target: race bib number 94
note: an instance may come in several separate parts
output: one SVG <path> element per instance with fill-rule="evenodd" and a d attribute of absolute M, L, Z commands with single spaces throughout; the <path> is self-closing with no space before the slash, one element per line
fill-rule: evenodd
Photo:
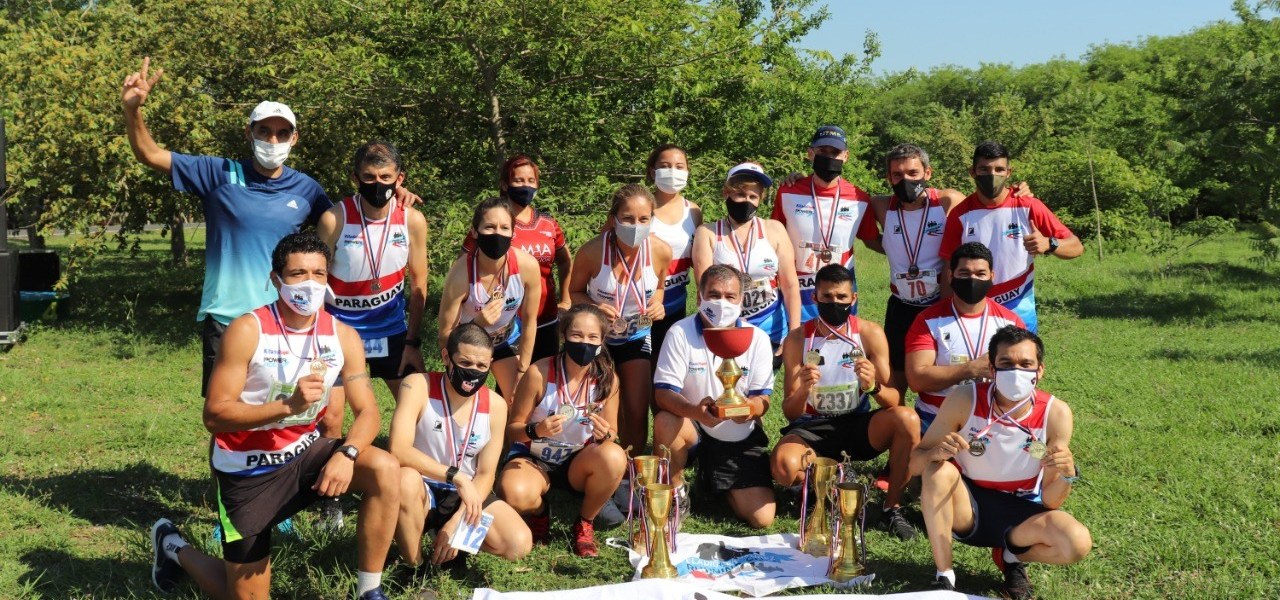
<path fill-rule="evenodd" d="M 820 386 L 815 388 L 814 399 L 814 409 L 821 415 L 834 416 L 846 414 L 858 407 L 859 392 L 851 385 L 845 383 L 844 385 Z"/>

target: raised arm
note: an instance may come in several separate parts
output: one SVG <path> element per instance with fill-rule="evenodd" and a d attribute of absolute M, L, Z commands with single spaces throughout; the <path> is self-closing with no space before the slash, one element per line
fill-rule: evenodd
<path fill-rule="evenodd" d="M 141 107 L 154 86 L 162 77 L 164 69 L 157 69 L 154 74 L 150 74 L 150 60 L 147 56 L 142 63 L 141 70 L 130 74 L 124 81 L 122 88 L 122 103 L 127 136 L 136 159 L 143 164 L 166 175 L 171 173 L 172 159 L 170 151 L 163 149 L 155 142 L 145 124 L 142 114 Z"/>

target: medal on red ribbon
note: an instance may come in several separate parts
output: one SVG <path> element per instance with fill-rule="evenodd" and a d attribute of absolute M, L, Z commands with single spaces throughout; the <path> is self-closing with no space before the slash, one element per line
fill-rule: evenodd
<path fill-rule="evenodd" d="M 376 293 L 382 290 L 380 279 L 381 275 L 380 265 L 384 257 L 388 236 L 391 226 L 391 215 L 396 206 L 394 198 L 389 205 L 389 209 L 383 224 L 383 228 L 380 245 L 377 252 L 373 252 L 372 241 L 368 234 L 371 222 L 364 215 L 361 201 L 354 202 L 361 221 L 361 234 L 365 241 L 363 245 L 372 276 L 371 290 Z"/>
<path fill-rule="evenodd" d="M 452 414 L 451 404 L 449 400 L 450 392 L 448 384 L 440 386 L 443 392 L 442 404 L 444 408 L 443 416 L 447 422 L 447 426 L 443 427 L 446 439 L 446 447 L 449 451 L 452 462 L 451 466 L 458 467 L 460 466 L 473 432 L 478 411 L 479 401 L 478 397 L 472 400 L 473 404 L 466 427 L 465 434 L 460 443 L 455 436 L 454 431 L 456 424 Z"/>
<path fill-rule="evenodd" d="M 831 206 L 829 223 L 824 223 L 820 199 L 811 178 L 810 184 L 815 214 L 817 221 L 817 232 L 821 241 L 821 248 L 813 248 L 818 252 L 820 261 L 825 264 L 831 261 L 834 247 L 832 243 L 840 198 L 840 187 L 838 182 L 835 188 L 834 196 Z"/>
<path fill-rule="evenodd" d="M 901 201 L 897 207 L 897 214 L 899 221 L 899 234 L 903 242 L 909 264 L 907 272 L 908 277 L 914 279 L 920 275 L 918 260 L 924 239 L 929 207 L 927 200 L 921 210 L 920 222 L 914 245 L 907 234 L 907 226 Z"/>

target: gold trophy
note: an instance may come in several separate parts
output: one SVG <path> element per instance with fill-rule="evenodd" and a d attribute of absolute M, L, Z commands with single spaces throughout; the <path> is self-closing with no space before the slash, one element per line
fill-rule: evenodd
<path fill-rule="evenodd" d="M 659 480 L 660 470 L 664 460 L 669 461 L 670 451 L 664 446 L 659 446 L 659 451 L 663 452 L 666 457 L 660 457 L 656 455 L 643 455 L 632 458 L 635 473 L 632 483 L 633 495 L 637 490 L 640 496 L 637 507 L 642 521 L 642 527 L 637 529 L 633 527 L 631 535 L 631 546 L 634 551 L 643 556 L 647 554 L 649 525 L 644 521 L 646 511 L 644 497 L 644 489 L 651 484 L 663 483 Z"/>
<path fill-rule="evenodd" d="M 837 583 L 844 583 L 864 574 L 862 545 L 864 533 L 860 525 L 866 499 L 867 490 L 862 484 L 854 481 L 845 481 L 837 484 L 838 508 L 840 516 L 839 541 L 831 556 L 828 571 L 828 578 Z"/>
<path fill-rule="evenodd" d="M 716 378 L 721 382 L 724 390 L 715 403 L 716 415 L 723 420 L 751 415 L 751 408 L 746 399 L 736 388 L 736 384 L 743 374 L 734 358 L 744 355 L 750 347 L 753 337 L 753 327 L 735 327 L 713 328 L 708 327 L 703 330 L 703 336 L 707 349 L 713 354 L 724 359 L 715 373 Z"/>
<path fill-rule="evenodd" d="M 667 540 L 667 535 L 674 497 L 674 488 L 669 484 L 649 484 L 644 487 L 644 502 L 653 544 L 653 550 L 648 562 L 641 572 L 641 577 L 646 579 L 653 578 L 674 579 L 677 575 L 677 571 L 671 560 Z"/>
<path fill-rule="evenodd" d="M 813 512 L 809 514 L 806 522 L 802 524 L 805 542 L 800 550 L 814 557 L 829 557 L 831 538 L 831 528 L 827 514 L 827 502 L 837 478 L 838 463 L 834 459 L 818 457 L 810 458 L 812 467 L 812 483 L 815 499 Z M 813 457 L 811 452 L 804 456 Z"/>

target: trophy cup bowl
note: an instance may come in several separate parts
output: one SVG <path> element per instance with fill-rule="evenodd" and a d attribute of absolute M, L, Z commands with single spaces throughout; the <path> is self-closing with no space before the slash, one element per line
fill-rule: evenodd
<path fill-rule="evenodd" d="M 659 483 L 658 476 L 661 458 L 655 455 L 640 455 L 632 458 L 637 481 L 633 482 L 633 488 L 637 490 L 639 498 L 637 508 L 640 513 L 639 517 L 643 523 L 642 527 L 633 531 L 631 537 L 631 548 L 640 555 L 647 555 L 647 548 L 648 542 L 646 535 L 648 524 L 644 521 L 646 513 L 644 497 L 644 490 L 647 485 Z"/>
<path fill-rule="evenodd" d="M 641 572 L 641 577 L 647 579 L 654 578 L 675 579 L 678 573 L 670 558 L 670 553 L 667 543 L 667 534 L 674 496 L 674 487 L 668 484 L 649 484 L 645 486 L 644 503 L 649 521 L 653 550 L 646 565 Z"/>
<path fill-rule="evenodd" d="M 715 374 L 722 384 L 724 390 L 714 404 L 718 418 L 725 419 L 751 415 L 751 409 L 746 399 L 736 388 L 736 384 L 743 373 L 736 363 L 736 358 L 745 354 L 750 347 L 754 334 L 752 327 L 725 327 L 721 328 L 705 328 L 702 333 L 708 350 L 713 354 L 723 359 Z"/>
<path fill-rule="evenodd" d="M 832 488 L 836 482 L 838 462 L 832 458 L 817 457 L 812 460 L 813 469 L 812 484 L 815 501 L 813 512 L 809 515 L 806 523 L 802 524 L 805 529 L 805 543 L 802 551 L 814 557 L 829 557 L 831 536 L 827 515 L 828 508 L 827 504 Z"/>
<path fill-rule="evenodd" d="M 845 583 L 865 573 L 862 561 L 860 542 L 864 533 L 860 531 L 859 518 L 866 500 L 865 489 L 860 483 L 848 481 L 837 484 L 838 504 L 841 520 L 839 535 L 839 543 L 831 559 L 828 571 L 828 578 L 838 583 Z"/>

